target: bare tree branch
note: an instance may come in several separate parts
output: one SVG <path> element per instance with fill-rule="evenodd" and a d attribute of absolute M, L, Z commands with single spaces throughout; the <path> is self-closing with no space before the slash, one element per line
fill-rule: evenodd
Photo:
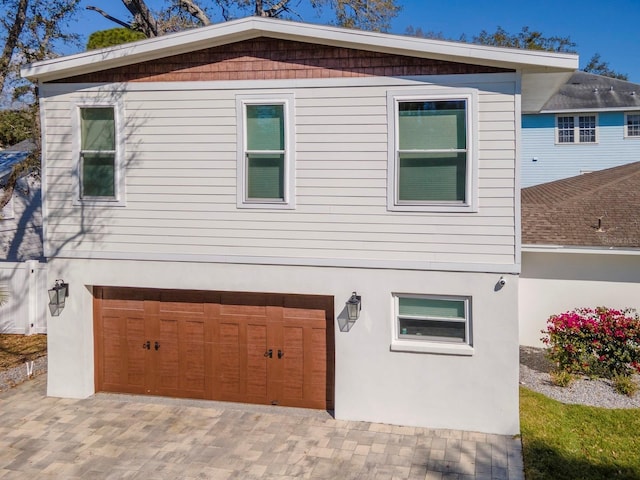
<path fill-rule="evenodd" d="M 89 10 L 95 11 L 97 12 L 107 19 L 119 25 L 128 29 L 134 30 L 134 29 L 130 24 L 111 16 L 102 10 L 94 6 L 87 6 L 86 9 Z"/>
<path fill-rule="evenodd" d="M 10 64 L 14 53 L 19 43 L 20 36 L 23 30 L 26 20 L 26 12 L 29 4 L 29 0 L 20 0 L 17 6 L 14 20 L 12 25 L 7 34 L 7 36 L 0 60 L 0 94 L 3 90 Z"/>
<path fill-rule="evenodd" d="M 157 21 L 147 6 L 144 0 L 121 0 L 125 6 L 134 17 L 134 23 L 138 29 L 144 33 L 148 38 L 160 36 L 165 32 L 159 31 Z"/>
<path fill-rule="evenodd" d="M 178 5 L 184 10 L 194 17 L 202 23 L 202 25 L 209 25 L 212 23 L 206 14 L 203 9 L 202 9 L 191 0 L 179 0 Z"/>

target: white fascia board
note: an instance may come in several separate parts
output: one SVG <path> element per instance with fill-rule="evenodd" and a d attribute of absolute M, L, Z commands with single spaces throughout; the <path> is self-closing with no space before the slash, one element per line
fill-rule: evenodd
<path fill-rule="evenodd" d="M 604 107 L 600 108 L 592 108 L 570 109 L 562 109 L 542 110 L 538 113 L 543 114 L 551 114 L 574 113 L 586 113 L 617 112 L 627 112 L 640 111 L 640 106 L 636 105 L 629 105 L 631 106 L 616 107 L 612 107 L 608 108 Z"/>
<path fill-rule="evenodd" d="M 546 52 L 493 47 L 464 43 L 395 35 L 257 17 L 249 17 L 237 20 L 194 29 L 114 47 L 90 51 L 26 65 L 21 70 L 21 75 L 26 78 L 43 82 L 155 59 L 222 45 L 262 36 L 393 54 L 477 64 L 535 72 L 573 71 L 578 68 L 578 56 L 573 54 Z"/>
<path fill-rule="evenodd" d="M 572 254 L 625 255 L 640 255 L 640 248 L 608 247 L 599 247 L 595 246 L 583 247 L 574 246 L 552 245 L 522 245 L 522 252 L 539 253 L 555 253 Z"/>

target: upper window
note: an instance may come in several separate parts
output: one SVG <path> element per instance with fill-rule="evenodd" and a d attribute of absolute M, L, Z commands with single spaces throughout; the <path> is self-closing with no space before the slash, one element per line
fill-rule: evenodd
<path fill-rule="evenodd" d="M 560 115 L 556 117 L 557 121 L 557 143 L 597 143 L 597 115 L 576 115 L 574 116 Z"/>
<path fill-rule="evenodd" d="M 122 187 L 120 183 L 122 179 L 119 164 L 122 153 L 121 137 L 118 131 L 118 111 L 115 105 L 85 105 L 78 107 L 78 124 L 76 130 L 79 136 L 77 143 L 78 151 L 77 155 L 78 161 L 78 199 L 83 202 L 89 202 L 122 203 Z"/>
<path fill-rule="evenodd" d="M 240 144 L 238 163 L 239 170 L 238 189 L 239 193 L 238 206 L 261 208 L 294 208 L 293 190 L 293 149 L 291 145 L 292 136 L 289 131 L 289 121 L 292 98 L 278 99 L 247 97 L 239 97 L 239 129 L 238 136 Z"/>
<path fill-rule="evenodd" d="M 390 165 L 390 195 L 389 208 L 396 210 L 419 210 L 452 211 L 462 208 L 470 208 L 474 203 L 474 173 L 472 122 L 473 97 L 470 93 L 458 96 L 436 95 L 421 98 L 393 96 L 393 129 Z"/>
<path fill-rule="evenodd" d="M 472 344 L 471 335 L 470 298 L 466 297 L 419 295 L 394 295 L 395 309 L 395 329 L 396 333 L 392 347 L 402 350 L 421 350 L 425 351 L 445 347 L 452 347 L 460 349 L 460 351 L 452 350 L 453 353 L 469 352 Z"/>
<path fill-rule="evenodd" d="M 640 138 L 640 113 L 629 113 L 625 115 L 625 137 L 636 137 Z"/>

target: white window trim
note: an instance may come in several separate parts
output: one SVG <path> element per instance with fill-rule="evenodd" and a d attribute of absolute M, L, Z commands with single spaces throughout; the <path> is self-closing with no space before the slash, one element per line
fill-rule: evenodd
<path fill-rule="evenodd" d="M 71 112 L 73 139 L 72 152 L 74 164 L 74 170 L 73 174 L 75 182 L 74 205 L 126 206 L 125 194 L 125 183 L 124 160 L 125 156 L 124 113 L 124 108 L 121 101 L 113 101 L 97 102 L 88 100 L 73 103 Z M 113 198 L 94 197 L 82 198 L 81 193 L 81 108 L 107 108 L 114 108 L 115 136 L 115 155 L 114 182 L 115 194 Z"/>
<path fill-rule="evenodd" d="M 390 211 L 447 212 L 478 212 L 478 90 L 468 88 L 452 88 L 440 89 L 430 89 L 395 91 L 387 91 L 388 142 L 387 207 Z M 463 99 L 466 103 L 467 161 L 465 203 L 447 202 L 402 203 L 397 200 L 398 192 L 398 178 L 397 145 L 399 137 L 398 132 L 398 106 L 399 102 L 416 101 L 454 101 Z"/>
<path fill-rule="evenodd" d="M 560 146 L 567 145 L 595 145 L 599 143 L 599 117 L 597 113 L 589 112 L 584 112 L 582 113 L 569 113 L 565 114 L 559 113 L 555 115 L 554 119 L 555 123 L 554 127 L 555 137 L 555 144 Z M 595 142 L 580 142 L 580 134 L 579 117 L 582 116 L 590 116 L 595 117 Z M 560 142 L 558 123 L 558 117 L 573 117 L 574 121 L 574 142 Z"/>
<path fill-rule="evenodd" d="M 281 94 L 236 95 L 237 141 L 237 207 L 255 209 L 296 209 L 295 184 L 295 158 L 294 93 Z M 284 201 L 247 200 L 246 195 L 247 191 L 246 164 L 246 133 L 245 129 L 246 121 L 246 105 L 272 105 L 279 104 L 284 105 L 285 123 L 284 127 L 285 133 L 284 176 Z"/>
<path fill-rule="evenodd" d="M 424 353 L 445 354 L 465 356 L 470 356 L 474 354 L 472 325 L 472 301 L 471 296 L 418 294 L 392 293 L 392 337 L 390 347 L 391 351 Z M 468 340 L 464 343 L 458 343 L 442 341 L 401 338 L 399 330 L 399 298 L 420 298 L 464 301 L 465 305 L 465 329 Z"/>
<path fill-rule="evenodd" d="M 629 115 L 640 115 L 640 111 L 632 111 L 628 112 L 625 112 L 624 117 L 624 121 L 623 128 L 624 136 L 625 140 L 626 138 L 634 140 L 636 139 L 640 139 L 640 135 L 628 135 L 628 126 L 627 124 Z"/>

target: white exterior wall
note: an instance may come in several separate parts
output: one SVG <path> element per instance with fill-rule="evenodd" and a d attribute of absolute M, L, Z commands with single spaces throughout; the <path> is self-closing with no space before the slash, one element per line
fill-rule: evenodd
<path fill-rule="evenodd" d="M 524 252 L 522 256 L 522 271 L 519 285 L 520 291 L 519 306 L 520 336 L 520 345 L 543 347 L 541 330 L 546 329 L 546 321 L 551 315 L 565 312 L 578 307 L 590 307 L 605 306 L 618 309 L 633 308 L 640 310 L 640 254 L 607 252 L 595 253 Z"/>
<path fill-rule="evenodd" d="M 501 289 L 494 288 L 501 275 L 493 273 L 474 273 L 276 266 L 173 262 L 55 259 L 50 262 L 50 278 L 62 278 L 70 284 L 70 295 L 60 316 L 49 322 L 49 350 L 48 395 L 67 397 L 85 397 L 94 393 L 93 320 L 91 285 L 329 295 L 335 298 L 335 414 L 337 419 L 370 421 L 394 424 L 458 429 L 514 435 L 519 431 L 518 406 L 518 387 L 517 306 L 518 276 L 507 276 L 507 284 Z M 460 295 L 472 297 L 473 356 L 466 356 L 390 351 L 393 324 L 392 292 Z M 340 331 L 345 317 L 344 304 L 354 289 L 362 296 L 362 314 L 349 331 Z"/>
<path fill-rule="evenodd" d="M 515 74 L 459 75 L 413 79 L 371 78 L 243 82 L 137 83 L 101 87 L 94 85 L 43 85 L 41 92 L 44 130 L 45 232 L 45 251 L 50 260 L 49 284 L 61 277 L 71 285 L 66 310 L 49 324 L 49 396 L 86 397 L 94 392 L 92 285 L 331 295 L 336 305 L 335 370 L 335 410 L 337 418 L 509 434 L 518 433 L 517 273 L 519 269 L 519 235 L 516 160 L 520 113 L 519 76 Z M 389 212 L 387 208 L 388 134 L 387 90 L 431 93 L 454 87 L 479 89 L 475 121 L 478 126 L 478 211 L 449 213 Z M 238 209 L 236 201 L 236 94 L 293 94 L 295 98 L 295 210 Z M 72 118 L 76 103 L 115 101 L 121 102 L 125 124 L 125 206 L 100 207 L 77 204 L 75 197 Z M 392 293 L 471 296 L 473 354 L 468 356 L 445 354 L 392 352 Z M 349 332 L 340 331 L 345 301 L 355 289 L 363 298 L 363 314 Z M 509 279 L 502 290 L 494 288 L 502 273 Z"/>
<path fill-rule="evenodd" d="M 519 116 L 518 76 L 514 74 L 431 76 L 420 80 L 373 79 L 259 82 L 206 82 L 116 85 L 108 87 L 44 84 L 41 90 L 46 135 L 47 229 L 46 256 L 164 259 L 257 262 L 299 264 L 433 268 L 487 271 L 517 271 L 515 197 L 516 120 Z M 441 92 L 444 85 L 479 89 L 478 122 L 478 213 L 387 212 L 387 162 L 388 158 L 387 91 Z M 295 172 L 296 210 L 237 209 L 236 204 L 236 94 L 279 93 L 295 95 Z M 124 113 L 126 207 L 94 207 L 74 205 L 74 169 L 77 159 L 72 156 L 74 102 L 105 102 L 115 100 L 121 102 Z"/>

